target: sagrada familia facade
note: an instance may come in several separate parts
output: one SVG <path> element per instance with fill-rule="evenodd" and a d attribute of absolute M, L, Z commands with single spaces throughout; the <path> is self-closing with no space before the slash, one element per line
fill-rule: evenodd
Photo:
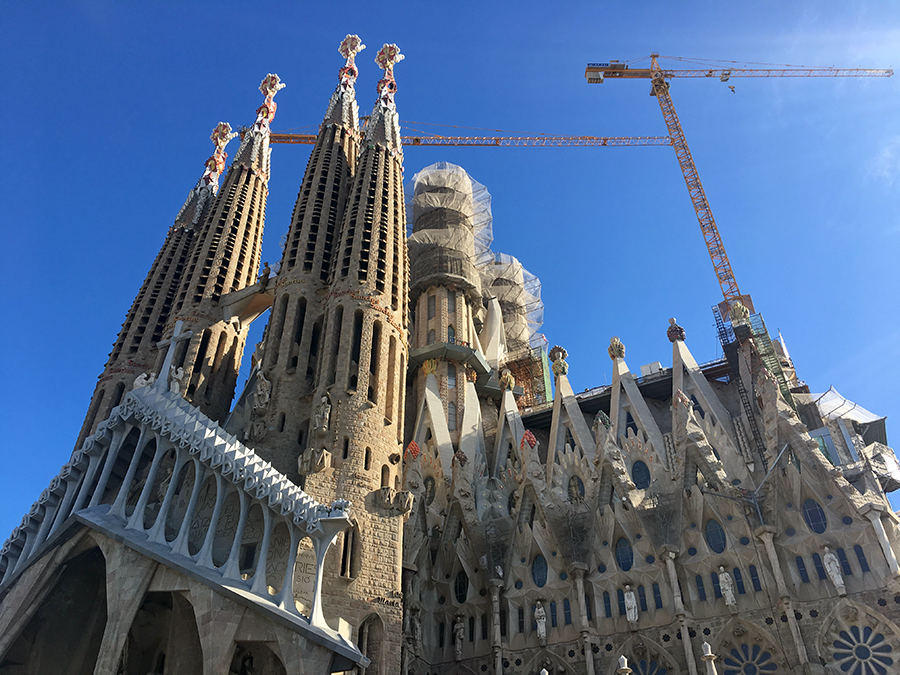
<path fill-rule="evenodd" d="M 543 342 L 539 282 L 515 258 L 494 252 L 488 191 L 458 166 L 439 163 L 418 172 L 405 187 L 393 68 L 403 58 L 395 45 L 384 45 L 375 59 L 384 72 L 369 121 L 361 129 L 355 95 L 360 38 L 348 36 L 340 47 L 346 61 L 328 105 L 299 192 L 278 269 L 259 268 L 278 77 L 268 74 L 260 86 L 264 99 L 227 169 L 225 147 L 237 135 L 223 122 L 212 133 L 215 150 L 171 228 L 122 326 L 94 392 L 75 450 L 0 550 L 0 674 L 226 675 L 351 672 L 369 675 L 505 674 L 652 675 L 886 675 L 900 672 L 900 524 L 885 495 L 900 486 L 898 463 L 887 443 L 883 419 L 829 391 L 815 396 L 798 377 L 783 342 L 771 339 L 760 315 L 740 301 L 715 310 L 724 358 L 698 365 L 676 320 L 660 328 L 660 348 L 671 349 L 671 368 L 655 362 L 632 373 L 617 337 L 595 357 L 610 360 L 612 384 L 575 394 L 567 378 L 566 350 Z M 244 391 L 234 394 L 249 325 L 269 311 Z"/>

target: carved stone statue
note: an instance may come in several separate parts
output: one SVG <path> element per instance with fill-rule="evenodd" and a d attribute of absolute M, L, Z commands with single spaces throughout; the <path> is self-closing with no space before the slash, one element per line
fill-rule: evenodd
<path fill-rule="evenodd" d="M 260 273 L 257 280 L 261 285 L 263 289 L 267 286 L 269 278 L 271 274 L 271 269 L 268 263 L 269 262 L 265 262 L 263 268 Z"/>
<path fill-rule="evenodd" d="M 271 383 L 266 377 L 264 372 L 260 371 L 257 376 L 256 390 L 254 396 L 254 408 L 262 411 L 266 410 L 270 400 L 271 390 Z"/>
<path fill-rule="evenodd" d="M 546 625 L 546 613 L 540 601 L 537 601 L 534 611 L 534 617 L 537 628 L 537 634 L 540 641 L 541 645 L 545 645 L 547 636 Z"/>
<path fill-rule="evenodd" d="M 499 378 L 501 387 L 502 389 L 510 391 L 514 389 L 515 385 L 515 379 L 512 373 L 508 368 L 504 368 L 501 373 Z"/>
<path fill-rule="evenodd" d="M 315 416 L 315 425 L 317 430 L 327 430 L 329 424 L 331 408 L 331 404 L 326 396 L 322 396 L 319 404 L 316 409 Z"/>
<path fill-rule="evenodd" d="M 734 587 L 734 582 L 730 574 L 726 571 L 724 567 L 720 565 L 718 572 L 719 583 L 721 591 L 727 607 L 736 613 L 736 599 Z"/>
<path fill-rule="evenodd" d="M 301 474 L 307 475 L 321 471 L 328 467 L 331 462 L 331 453 L 324 448 L 312 448 L 303 453 L 298 459 L 298 469 Z"/>
<path fill-rule="evenodd" d="M 146 387 L 152 385 L 155 380 L 155 375 L 148 375 L 147 373 L 143 373 L 135 379 L 132 389 L 137 389 L 142 387 Z"/>
<path fill-rule="evenodd" d="M 183 367 L 175 367 L 173 364 L 170 369 L 170 375 L 169 388 L 170 392 L 180 394 L 182 390 L 183 382 L 185 374 Z"/>
<path fill-rule="evenodd" d="M 465 624 L 463 615 L 458 615 L 453 626 L 455 641 L 455 656 L 456 660 L 461 660 L 463 655 L 463 648 L 465 636 Z"/>
<path fill-rule="evenodd" d="M 422 637 L 421 622 L 418 610 L 414 610 L 412 613 L 411 622 L 411 636 L 414 650 L 417 655 L 422 655 Z"/>
<path fill-rule="evenodd" d="M 630 624 L 635 624 L 638 620 L 638 607 L 636 597 L 634 593 L 631 589 L 630 585 L 626 585 L 624 591 L 624 599 L 627 619 Z"/>
<path fill-rule="evenodd" d="M 836 554 L 830 550 L 827 546 L 824 548 L 823 563 L 826 571 L 833 584 L 841 597 L 846 596 L 846 590 L 842 575 L 841 566 Z"/>

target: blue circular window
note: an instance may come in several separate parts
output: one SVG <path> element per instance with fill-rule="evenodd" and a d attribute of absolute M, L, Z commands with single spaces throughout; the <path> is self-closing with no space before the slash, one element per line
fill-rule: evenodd
<path fill-rule="evenodd" d="M 749 544 L 750 543 L 750 539 L 747 537 L 745 536 L 740 538 L 740 543 L 745 546 Z"/>
<path fill-rule="evenodd" d="M 692 556 L 696 555 L 697 551 L 698 550 L 694 547 L 689 547 L 688 550 L 688 554 Z"/>
<path fill-rule="evenodd" d="M 807 499 L 803 505 L 803 513 L 807 526 L 814 532 L 820 534 L 824 533 L 827 527 L 827 522 L 824 510 L 814 499 Z"/>
<path fill-rule="evenodd" d="M 633 567 L 634 555 L 633 550 L 630 544 L 626 538 L 622 537 L 617 540 L 615 547 L 615 556 L 618 567 L 623 571 L 628 571 Z"/>
<path fill-rule="evenodd" d="M 532 564 L 532 577 L 536 586 L 542 588 L 547 583 L 548 568 L 546 560 L 542 555 L 536 555 Z"/>
<path fill-rule="evenodd" d="M 634 463 L 632 467 L 632 479 L 637 489 L 644 489 L 649 487 L 651 479 L 650 472 L 647 464 L 639 460 Z"/>
<path fill-rule="evenodd" d="M 705 538 L 710 549 L 717 553 L 721 553 L 725 550 L 727 542 L 725 532 L 721 525 L 715 519 L 711 519 L 706 522 L 704 530 Z"/>
<path fill-rule="evenodd" d="M 849 516 L 845 516 L 842 520 L 842 522 L 846 525 L 850 525 L 853 523 L 853 519 Z"/>
<path fill-rule="evenodd" d="M 598 572 L 603 573 L 605 573 L 607 568 L 606 567 L 604 564 L 600 564 L 598 567 Z"/>

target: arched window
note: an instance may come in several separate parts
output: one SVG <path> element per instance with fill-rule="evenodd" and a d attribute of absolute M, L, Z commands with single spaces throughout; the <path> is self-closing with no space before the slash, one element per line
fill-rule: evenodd
<path fill-rule="evenodd" d="M 447 365 L 447 385 L 450 390 L 456 388 L 456 379 L 457 375 L 456 366 L 451 363 Z"/>
<path fill-rule="evenodd" d="M 627 613 L 627 609 L 625 603 L 624 590 L 620 588 L 616 590 L 619 612 L 619 616 L 625 616 Z"/>
<path fill-rule="evenodd" d="M 648 610 L 646 595 L 644 586 L 640 585 L 638 588 L 638 596 L 639 600 L 640 608 L 642 612 L 647 612 Z"/>
<path fill-rule="evenodd" d="M 823 562 L 819 553 L 813 552 L 812 557 L 817 575 L 820 580 L 824 580 L 827 578 L 827 574 L 824 568 Z"/>
<path fill-rule="evenodd" d="M 718 575 L 715 571 L 710 575 L 715 599 L 716 598 L 721 598 L 722 596 L 721 588 Z"/>
<path fill-rule="evenodd" d="M 632 479 L 637 489 L 644 489 L 650 486 L 651 479 L 650 472 L 647 464 L 639 460 L 632 465 Z"/>
<path fill-rule="evenodd" d="M 604 613 L 606 618 L 612 618 L 611 604 L 611 600 L 610 595 L 607 591 L 603 591 Z"/>
<path fill-rule="evenodd" d="M 546 559 L 540 554 L 534 557 L 532 565 L 532 577 L 535 584 L 540 588 L 544 587 L 547 581 L 548 569 Z"/>
<path fill-rule="evenodd" d="M 817 501 L 808 498 L 804 503 L 803 508 L 803 513 L 806 523 L 811 530 L 818 534 L 824 533 L 827 527 L 827 520 L 824 511 Z"/>
<path fill-rule="evenodd" d="M 809 578 L 804 559 L 800 556 L 796 556 L 795 561 L 799 576 L 800 576 L 802 583 L 809 583 Z"/>
<path fill-rule="evenodd" d="M 359 568 L 360 533 L 358 527 L 355 525 L 344 532 L 343 547 L 342 551 L 340 575 L 346 578 L 353 578 L 358 574 Z"/>
<path fill-rule="evenodd" d="M 863 550 L 860 545 L 855 545 L 854 550 L 861 568 L 861 572 L 864 573 L 869 572 L 870 570 L 868 563 Z"/>
<path fill-rule="evenodd" d="M 453 326 L 451 325 L 452 326 L 448 326 L 447 339 L 448 343 L 453 344 L 455 344 L 455 330 Z"/>
<path fill-rule="evenodd" d="M 458 603 L 461 604 L 465 603 L 467 598 L 469 586 L 469 581 L 465 571 L 460 570 L 456 577 L 454 587 L 454 592 Z"/>
<path fill-rule="evenodd" d="M 564 617 L 564 621 L 565 625 L 571 625 L 572 621 L 571 612 L 571 607 L 569 599 L 565 598 L 563 602 Z"/>
<path fill-rule="evenodd" d="M 429 320 L 434 318 L 435 314 L 436 305 L 435 296 L 432 294 L 427 297 L 427 317 Z"/>
<path fill-rule="evenodd" d="M 761 592 L 762 588 L 760 579 L 756 568 L 754 565 L 750 565 L 748 569 L 750 574 L 752 584 L 755 592 Z"/>
<path fill-rule="evenodd" d="M 448 303 L 448 313 L 456 313 L 456 301 L 457 301 L 455 292 L 451 290 L 452 291 L 448 291 L 447 297 Z"/>
<path fill-rule="evenodd" d="M 622 537 L 617 540 L 615 547 L 615 556 L 618 567 L 623 571 L 629 571 L 633 565 L 634 555 L 632 547 L 626 538 Z"/>
<path fill-rule="evenodd" d="M 382 488 L 390 486 L 390 467 L 386 464 L 382 466 L 381 473 L 381 486 Z"/>
<path fill-rule="evenodd" d="M 658 583 L 653 583 L 652 588 L 654 599 L 655 608 L 660 609 L 663 607 L 660 588 Z"/>
<path fill-rule="evenodd" d="M 457 428 L 457 408 L 455 403 L 451 401 L 448 404 L 448 431 L 455 431 Z"/>
<path fill-rule="evenodd" d="M 708 546 L 716 553 L 721 553 L 725 550 L 727 542 L 725 532 L 721 525 L 715 519 L 709 519 L 705 526 L 705 536 Z"/>
<path fill-rule="evenodd" d="M 369 470 L 371 467 L 371 450 L 368 446 L 365 450 L 364 459 L 364 470 Z"/>
<path fill-rule="evenodd" d="M 744 584 L 741 570 L 738 568 L 733 568 L 733 576 L 735 584 L 738 594 L 744 595 L 746 591 Z"/>
<path fill-rule="evenodd" d="M 697 586 L 698 597 L 700 601 L 706 601 L 706 593 L 704 585 L 702 576 L 698 574 L 695 578 L 696 588 Z"/>

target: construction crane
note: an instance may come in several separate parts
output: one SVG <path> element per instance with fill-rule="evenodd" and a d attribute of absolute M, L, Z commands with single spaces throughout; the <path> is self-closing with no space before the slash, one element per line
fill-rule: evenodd
<path fill-rule="evenodd" d="M 704 190 L 669 93 L 668 79 L 679 77 L 694 78 L 717 78 L 724 83 L 734 77 L 887 77 L 893 75 L 893 70 L 873 69 L 806 68 L 799 67 L 781 68 L 662 69 L 658 63 L 659 53 L 652 53 L 650 68 L 631 68 L 624 63 L 614 60 L 607 63 L 588 63 L 584 73 L 589 84 L 602 83 L 605 78 L 618 79 L 649 79 L 651 83 L 651 94 L 657 98 L 689 192 L 717 278 L 724 296 L 723 311 L 737 300 L 752 310 L 752 302 L 748 296 L 742 296 L 729 261 Z"/>
<path fill-rule="evenodd" d="M 624 136 L 608 137 L 586 136 L 495 136 L 472 137 L 467 136 L 402 136 L 403 146 L 457 146 L 480 147 L 579 147 L 602 146 L 614 147 L 627 146 L 669 146 L 674 143 L 669 136 Z M 270 143 L 297 144 L 314 145 L 317 137 L 313 134 L 298 134 L 273 131 L 270 135 Z"/>

